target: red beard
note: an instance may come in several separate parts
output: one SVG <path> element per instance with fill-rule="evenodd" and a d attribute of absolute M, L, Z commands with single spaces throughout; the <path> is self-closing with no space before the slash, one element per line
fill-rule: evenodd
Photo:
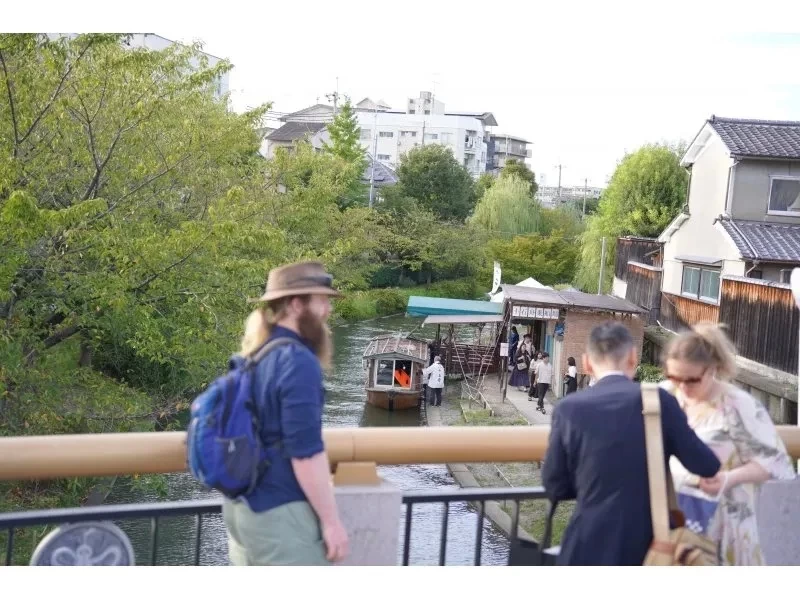
<path fill-rule="evenodd" d="M 323 368 L 328 369 L 331 364 L 333 350 L 333 346 L 330 331 L 327 325 L 306 308 L 298 319 L 298 328 L 301 337 L 310 344 L 313 351 L 320 361 Z"/>

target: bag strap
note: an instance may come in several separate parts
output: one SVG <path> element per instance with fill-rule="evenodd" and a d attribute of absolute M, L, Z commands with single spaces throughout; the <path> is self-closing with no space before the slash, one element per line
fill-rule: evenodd
<path fill-rule="evenodd" d="M 282 337 L 266 342 L 256 353 L 246 358 L 244 366 L 246 368 L 250 368 L 256 364 L 268 354 L 278 347 L 294 343 L 300 345 L 300 342 L 293 338 L 289 337 Z"/>
<path fill-rule="evenodd" d="M 280 337 L 280 338 L 269 341 L 262 346 L 255 354 L 247 358 L 243 367 L 245 370 L 253 367 L 261 360 L 274 350 L 282 346 L 288 345 L 293 343 L 298 345 L 302 344 L 297 340 L 290 337 Z M 251 411 L 256 428 L 260 431 L 262 428 L 256 397 L 252 394 L 253 390 L 251 386 Z M 281 442 L 279 440 L 275 447 Z"/>
<path fill-rule="evenodd" d="M 642 383 L 641 389 L 647 457 L 647 463 L 653 536 L 655 541 L 669 542 L 670 535 L 669 518 L 669 494 L 668 487 L 672 488 L 671 480 L 667 480 L 666 470 L 664 463 L 663 442 L 661 420 L 661 406 L 658 385 L 651 383 Z"/>

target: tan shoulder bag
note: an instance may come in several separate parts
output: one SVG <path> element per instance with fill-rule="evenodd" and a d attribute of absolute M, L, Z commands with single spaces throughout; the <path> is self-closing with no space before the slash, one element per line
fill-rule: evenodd
<path fill-rule="evenodd" d="M 719 564 L 717 544 L 704 536 L 699 535 L 686 528 L 684 515 L 678 508 L 672 480 L 665 467 L 661 421 L 661 407 L 658 384 L 647 383 L 641 385 L 647 456 L 653 535 L 653 541 L 643 564 L 647 566 L 711 566 Z M 669 521 L 670 512 L 680 527 L 670 531 Z"/>

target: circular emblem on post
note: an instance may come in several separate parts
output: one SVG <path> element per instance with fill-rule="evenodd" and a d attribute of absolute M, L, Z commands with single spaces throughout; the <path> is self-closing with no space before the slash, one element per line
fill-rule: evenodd
<path fill-rule="evenodd" d="M 133 566 L 135 562 L 133 547 L 127 535 L 117 526 L 109 522 L 84 522 L 86 523 L 64 524 L 50 533 L 39 543 L 29 563 L 34 566 Z"/>

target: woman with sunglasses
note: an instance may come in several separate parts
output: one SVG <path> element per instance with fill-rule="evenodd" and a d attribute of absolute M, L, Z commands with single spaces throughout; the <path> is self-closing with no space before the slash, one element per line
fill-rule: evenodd
<path fill-rule="evenodd" d="M 751 395 L 731 383 L 736 373 L 735 348 L 718 325 L 703 323 L 677 336 L 668 346 L 665 357 L 666 389 L 675 395 L 697 435 L 716 453 L 723 465 L 715 478 L 698 478 L 686 471 L 676 459 L 671 459 L 670 466 L 676 491 L 682 488 L 698 489 L 710 501 L 719 501 L 705 533 L 720 544 L 720 556 L 724 565 L 764 565 L 763 554 L 759 543 L 755 507 L 758 485 L 770 479 L 793 479 L 794 471 L 785 447 L 765 407 Z"/>

